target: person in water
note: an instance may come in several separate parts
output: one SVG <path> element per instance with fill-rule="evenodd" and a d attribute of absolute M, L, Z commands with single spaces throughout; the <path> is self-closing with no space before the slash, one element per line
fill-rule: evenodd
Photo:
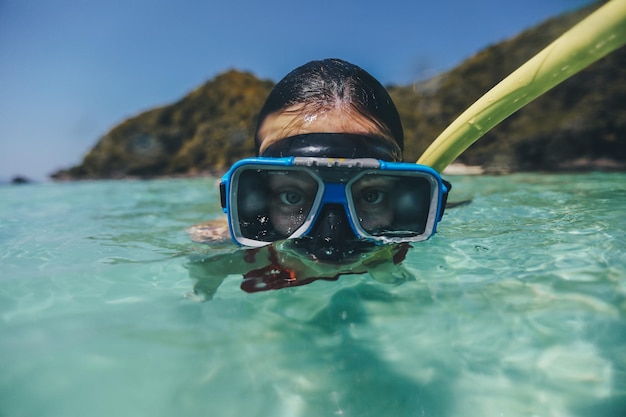
<path fill-rule="evenodd" d="M 275 85 L 260 112 L 255 137 L 257 158 L 248 158 L 238 162 L 224 175 L 220 184 L 222 206 L 227 215 L 228 231 L 235 242 L 244 247 L 244 263 L 232 261 L 241 251 L 220 254 L 191 264 L 190 269 L 197 282 L 195 290 L 207 298 L 211 297 L 225 276 L 236 273 L 244 274 L 242 288 L 248 292 L 305 284 L 318 279 L 336 279 L 342 274 L 370 272 L 375 278 L 386 281 L 402 280 L 407 278 L 392 268 L 403 260 L 410 243 L 425 240 L 435 233 L 437 224 L 443 213 L 450 185 L 429 167 L 403 162 L 404 136 L 399 114 L 386 89 L 372 76 L 360 67 L 339 59 L 326 59 L 308 63 L 295 69 Z M 199 242 L 207 228 L 199 227 L 191 232 Z M 218 230 L 212 225 L 211 232 Z"/>

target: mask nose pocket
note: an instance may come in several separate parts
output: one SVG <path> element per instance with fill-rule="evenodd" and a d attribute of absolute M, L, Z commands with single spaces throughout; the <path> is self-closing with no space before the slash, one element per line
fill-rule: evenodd
<path fill-rule="evenodd" d="M 357 237 L 352 230 L 350 223 L 345 210 L 343 206 L 339 204 L 329 204 L 323 207 L 314 225 L 307 237 L 304 238 L 297 244 L 318 259 L 330 261 L 339 261 L 346 258 L 354 253 L 355 249 L 354 245 L 358 242 Z"/>
<path fill-rule="evenodd" d="M 349 222 L 345 210 L 342 205 L 336 204 L 330 204 L 323 207 L 309 235 L 316 239 L 327 242 L 336 242 L 340 240 L 345 240 L 356 239 Z"/>

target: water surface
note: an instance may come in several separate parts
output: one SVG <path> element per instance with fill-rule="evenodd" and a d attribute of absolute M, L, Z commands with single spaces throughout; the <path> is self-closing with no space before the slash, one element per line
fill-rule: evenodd
<path fill-rule="evenodd" d="M 188 271 L 190 260 L 225 248 L 192 243 L 185 231 L 189 225 L 220 216 L 215 179 L 63 183 L 0 187 L 0 416 L 306 416 L 589 416 L 624 417 L 626 405 L 626 174 L 547 175 L 520 174 L 500 177 L 453 177 L 452 201 L 473 198 L 472 204 L 447 211 L 435 238 L 413 246 L 402 266 L 414 280 L 398 285 L 380 283 L 367 274 L 344 276 L 335 282 L 319 281 L 300 287 L 250 294 L 240 290 L 241 276 L 228 276 L 211 301 L 199 302 L 188 296 L 195 284 Z"/>

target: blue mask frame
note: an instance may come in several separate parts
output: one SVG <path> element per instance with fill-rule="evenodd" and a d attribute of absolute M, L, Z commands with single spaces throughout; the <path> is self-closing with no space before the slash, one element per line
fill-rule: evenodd
<path fill-rule="evenodd" d="M 231 236 L 235 242 L 243 246 L 260 247 L 278 240 L 307 236 L 316 223 L 323 208 L 330 204 L 343 206 L 353 232 L 359 238 L 380 244 L 423 241 L 435 234 L 437 223 L 441 220 L 451 185 L 442 179 L 436 171 L 429 167 L 412 163 L 390 162 L 370 158 L 348 159 L 338 158 L 288 157 L 282 158 L 259 157 L 240 160 L 222 177 L 220 184 L 221 201 L 223 210 L 227 215 Z M 400 227 L 393 223 L 383 230 L 374 230 L 366 225 L 362 209 L 358 208 L 359 196 L 352 195 L 357 185 L 364 183 L 366 179 L 380 179 L 392 179 L 397 186 L 391 187 L 395 189 L 417 184 L 425 190 L 419 193 L 420 217 L 415 214 L 417 209 L 413 204 L 417 201 L 418 192 L 409 191 L 401 200 L 397 198 L 392 202 L 398 206 L 402 200 L 402 213 L 409 217 L 414 215 L 424 220 L 422 226 Z M 266 210 L 268 201 L 273 201 L 263 187 L 266 181 L 264 175 L 293 175 L 306 175 L 313 192 L 306 213 L 298 211 L 300 218 L 293 227 L 278 234 L 271 224 L 273 220 Z"/>

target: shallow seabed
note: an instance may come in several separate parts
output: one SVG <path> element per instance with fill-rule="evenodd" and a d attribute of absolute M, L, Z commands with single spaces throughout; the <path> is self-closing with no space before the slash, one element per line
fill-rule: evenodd
<path fill-rule="evenodd" d="M 240 290 L 241 276 L 230 275 L 210 301 L 200 302 L 186 296 L 194 285 L 187 268 L 190 258 L 226 249 L 191 243 L 184 229 L 193 224 L 220 215 L 214 179 L 64 183 L 0 187 L 0 416 L 290 416 L 585 416 L 624 417 L 626 408 L 626 174 L 545 175 L 521 174 L 497 177 L 451 177 L 454 187 L 451 200 L 474 199 L 470 205 L 448 210 L 435 237 L 411 249 L 403 265 L 416 280 L 399 285 L 382 284 L 366 274 L 345 276 L 334 282 L 320 281 L 301 287 L 250 294 Z"/>

